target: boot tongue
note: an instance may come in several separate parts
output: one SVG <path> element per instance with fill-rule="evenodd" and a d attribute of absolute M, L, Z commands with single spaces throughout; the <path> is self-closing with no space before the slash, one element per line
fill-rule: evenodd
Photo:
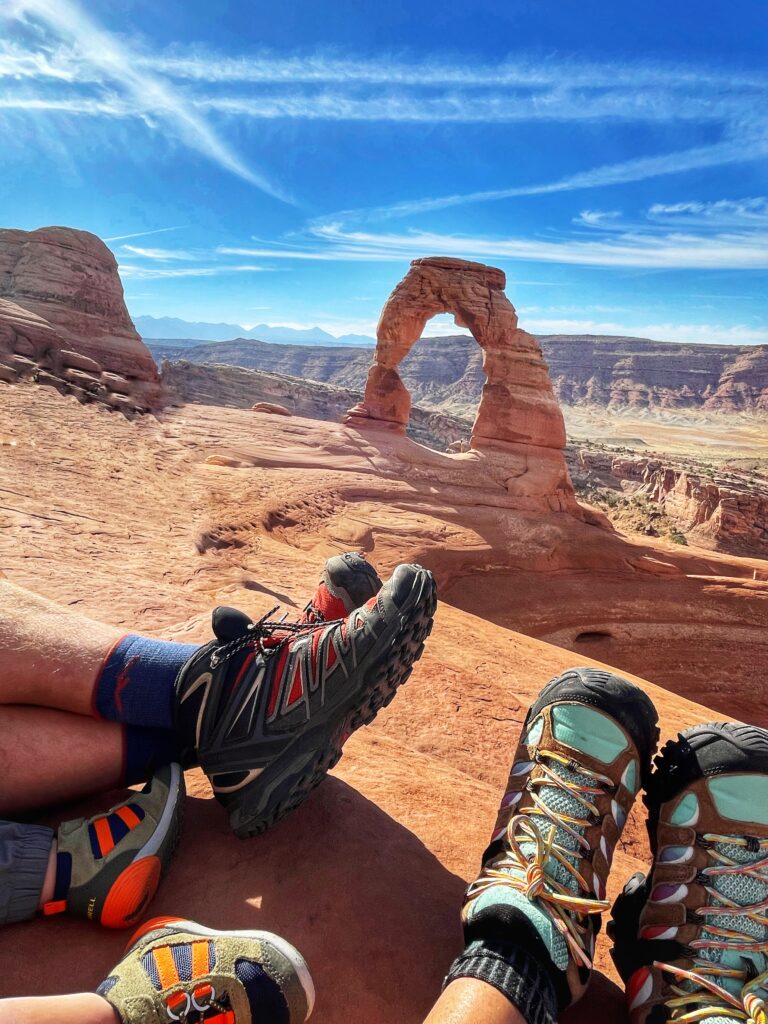
<path fill-rule="evenodd" d="M 227 643 L 238 639 L 247 634 L 253 623 L 250 617 L 237 609 L 225 606 L 219 606 L 212 612 L 212 626 L 214 634 L 220 642 Z"/>
<path fill-rule="evenodd" d="M 564 815 L 583 819 L 588 812 L 580 801 L 563 789 L 555 785 L 545 786 L 538 788 L 538 794 L 543 803 L 552 811 L 555 816 Z M 582 855 L 582 849 L 574 835 L 542 816 L 536 815 L 533 819 L 540 834 L 546 843 L 549 839 L 551 830 L 554 829 L 553 843 L 561 848 L 561 852 L 569 851 L 573 856 L 566 855 L 573 865 L 577 866 Z M 574 875 L 569 871 L 554 857 L 550 856 L 543 867 L 548 875 L 576 895 L 580 894 L 580 886 Z M 591 777 L 579 773 L 554 761 L 549 761 L 548 768 L 565 782 L 579 786 L 589 786 L 593 784 Z M 535 853 L 535 842 L 526 840 L 520 840 L 521 851 L 530 859 Z M 583 826 L 571 825 L 572 830 L 582 837 L 585 831 Z"/>

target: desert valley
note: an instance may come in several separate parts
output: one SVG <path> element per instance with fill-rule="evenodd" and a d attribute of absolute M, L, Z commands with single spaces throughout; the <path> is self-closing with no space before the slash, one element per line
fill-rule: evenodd
<path fill-rule="evenodd" d="M 381 315 L 376 349 L 280 345 L 245 339 L 199 344 L 140 338 L 127 312 L 114 256 L 99 238 L 71 228 L 0 231 L 0 568 L 7 579 L 98 619 L 167 638 L 206 641 L 212 606 L 226 603 L 260 616 L 278 601 L 290 613 L 304 606 L 326 556 L 349 549 L 363 551 L 384 575 L 400 561 L 417 561 L 435 572 L 440 601 L 433 634 L 408 684 L 372 727 L 354 734 L 338 767 L 301 810 L 264 836 L 244 843 L 231 835 L 200 771 L 191 772 L 186 845 L 152 909 L 166 914 L 183 893 L 188 915 L 233 928 L 253 920 L 286 936 L 305 953 L 318 986 L 317 1021 L 419 1024 L 460 946 L 458 903 L 488 838 L 512 748 L 529 702 L 548 678 L 574 664 L 606 664 L 640 679 L 660 710 L 663 741 L 692 723 L 733 717 L 768 726 L 765 680 L 768 639 L 768 347 L 675 346 L 629 338 L 535 338 L 520 327 L 501 270 L 440 256 L 405 264 Z M 57 991 L 64 973 L 73 987 L 93 988 L 102 965 L 89 962 L 89 924 L 48 922 L 48 975 L 41 980 L 28 973 L 42 934 L 34 922 L 0 934 L 1 994 Z M 603 939 L 597 952 L 600 1016 L 587 1004 L 570 1011 L 564 1020 L 623 1020 L 623 997 Z M 635 809 L 619 849 L 608 895 L 612 898 L 648 854 L 642 808 Z M 419 340 L 429 318 L 445 311 L 472 334 Z M 298 903 L 285 866 L 288 859 L 303 878 L 304 901 Z M 194 883 L 200 861 L 215 865 L 202 889 Z M 116 959 L 125 937 L 109 934 L 102 941 Z M 410 952 L 404 964 L 390 954 L 394 943 Z M 364 974 L 354 968 L 362 956 L 376 968 Z"/>

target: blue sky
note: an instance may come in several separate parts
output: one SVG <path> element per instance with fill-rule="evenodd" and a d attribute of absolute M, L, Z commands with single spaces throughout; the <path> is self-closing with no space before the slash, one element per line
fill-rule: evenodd
<path fill-rule="evenodd" d="M 292 0 L 288 3 L 119 0 L 6 0 L 0 16 L 0 132 L 3 166 L 0 224 L 29 229 L 50 223 L 82 227 L 107 239 L 120 264 L 130 312 L 198 320 L 321 326 L 333 333 L 372 333 L 382 302 L 415 256 L 448 254 L 502 266 L 523 327 L 537 332 L 636 333 L 667 340 L 768 344 L 768 12 L 764 0 L 648 0 L 636 2 L 549 0 Z"/>

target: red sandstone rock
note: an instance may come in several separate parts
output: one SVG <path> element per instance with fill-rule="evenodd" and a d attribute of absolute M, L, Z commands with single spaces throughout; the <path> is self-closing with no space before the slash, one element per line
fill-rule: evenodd
<path fill-rule="evenodd" d="M 287 416 L 291 416 L 292 414 L 290 410 L 284 406 L 276 403 L 264 402 L 257 402 L 252 407 L 252 411 Z"/>
<path fill-rule="evenodd" d="M 151 356 L 135 330 L 123 300 L 123 291 L 114 256 L 100 239 L 87 232 L 61 227 L 49 227 L 30 232 L 12 229 L 0 230 L 0 379 L 10 383 L 23 375 L 56 386 L 59 390 L 114 406 L 109 396 L 116 391 L 129 399 L 125 408 L 142 410 L 156 407 L 161 399 L 159 376 Z"/>
<path fill-rule="evenodd" d="M 578 456 L 580 466 L 592 471 L 605 478 L 628 482 L 632 491 L 659 505 L 680 530 L 701 546 L 763 557 L 768 553 L 768 486 L 756 480 L 740 485 L 737 477 L 731 482 L 715 479 L 709 479 L 656 457 L 633 457 L 581 450 Z"/>
<path fill-rule="evenodd" d="M 235 838 L 199 770 L 188 774 L 185 836 L 149 913 L 187 915 L 213 927 L 260 928 L 281 933 L 307 956 L 317 987 L 316 1024 L 421 1024 L 461 943 L 458 911 L 465 885 L 477 872 L 527 706 L 546 680 L 566 667 L 599 659 L 668 686 L 645 685 L 659 709 L 664 740 L 687 725 L 727 715 L 768 723 L 764 686 L 768 590 L 744 559 L 663 546 L 591 527 L 571 515 L 516 510 L 504 485 L 505 464 L 477 450 L 451 458 L 391 432 L 364 432 L 317 420 L 276 417 L 260 432 L 250 410 L 192 403 L 165 415 L 161 431 L 151 419 L 108 416 L 23 380 L 0 400 L 0 484 L 7 496 L 0 511 L 0 563 L 10 580 L 119 627 L 200 643 L 210 637 L 210 608 L 217 603 L 239 606 L 257 618 L 279 600 L 294 616 L 308 599 L 325 556 L 352 548 L 366 552 L 385 576 L 397 561 L 420 561 L 436 572 L 442 596 L 434 630 L 409 682 L 371 727 L 352 736 L 340 764 L 302 807 L 265 835 L 245 843 Z M 120 956 L 127 937 L 63 915 L 0 929 L 0 996 L 93 989 Z M 623 1002 L 603 931 L 597 946 L 598 971 L 584 1005 L 563 1015 L 563 1022 L 623 1021 Z M 608 897 L 614 899 L 629 876 L 649 864 L 643 807 L 639 800 L 616 853 Z M 640 570 L 653 556 L 678 567 L 677 575 Z M 683 695 L 710 698 L 717 711 L 690 704 Z M 110 804 L 104 794 L 89 802 L 90 814 Z M 81 813 L 72 807 L 58 809 L 52 823 Z M 45 944 L 46 971 L 39 970 L 41 944 Z M 530 637 L 545 635 L 565 651 Z"/>
<path fill-rule="evenodd" d="M 374 366 L 369 371 L 363 402 L 351 409 L 344 422 L 357 427 L 381 426 L 403 433 L 410 417 L 411 398 L 396 369 L 423 333 L 426 322 L 438 313 L 453 313 L 457 325 L 468 328 L 482 349 L 485 380 L 470 440 L 471 449 L 486 451 L 500 462 L 510 460 L 504 484 L 510 494 L 532 498 L 531 482 L 536 478 L 535 495 L 552 507 L 578 511 L 562 453 L 565 442 L 564 422 L 537 341 L 518 327 L 516 312 L 504 293 L 505 275 L 500 269 L 459 259 L 434 257 L 414 260 L 409 271 L 387 300 L 378 323 Z"/>
<path fill-rule="evenodd" d="M 453 313 L 457 324 L 468 328 L 483 350 L 486 379 L 473 430 L 472 447 L 495 446 L 499 443 L 526 444 L 558 449 L 565 446 L 565 433 L 563 421 L 537 341 L 519 328 L 514 308 L 504 294 L 505 276 L 501 270 L 478 263 L 444 257 L 414 260 L 406 277 L 398 284 L 384 307 L 378 324 L 375 363 L 368 375 L 364 403 L 351 414 L 406 426 L 410 409 L 410 396 L 396 368 L 421 336 L 426 322 L 438 313 Z"/>

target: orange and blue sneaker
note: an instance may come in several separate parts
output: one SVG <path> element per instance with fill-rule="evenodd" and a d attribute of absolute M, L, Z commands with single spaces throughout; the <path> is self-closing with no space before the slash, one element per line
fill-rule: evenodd
<path fill-rule="evenodd" d="M 131 793 L 130 798 L 107 812 L 87 820 L 80 819 L 63 822 L 58 828 L 56 877 L 53 898 L 43 906 L 43 914 L 50 915 L 66 912 L 87 918 L 109 928 L 125 928 L 133 926 L 141 919 L 174 853 L 182 827 L 185 790 L 183 772 L 177 763 L 160 768 L 142 791 Z"/>
<path fill-rule="evenodd" d="M 527 951 L 553 983 L 553 1011 L 535 1018 L 548 1021 L 583 995 L 590 977 L 601 914 L 610 908 L 605 892 L 613 855 L 638 791 L 648 777 L 658 736 L 657 714 L 649 698 L 634 684 L 608 672 L 589 667 L 570 669 L 546 685 L 527 714 L 489 847 L 485 851 L 480 875 L 467 889 L 462 917 L 467 947 L 481 942 L 499 942 Z"/>
<path fill-rule="evenodd" d="M 235 834 L 243 837 L 259 834 L 304 800 L 340 758 L 345 740 L 359 727 L 372 721 L 380 709 L 393 699 L 399 686 L 406 681 L 431 629 L 436 603 L 436 587 L 431 573 L 416 565 L 398 565 L 389 581 L 360 606 L 346 613 L 346 601 L 358 592 L 351 584 L 339 586 L 335 599 L 344 604 L 344 616 L 316 621 L 316 615 L 291 623 L 264 618 L 256 622 L 234 608 L 217 608 L 213 614 L 214 640 L 198 650 L 182 668 L 175 684 L 175 719 L 185 764 L 199 763 L 210 780 L 215 796 L 228 812 Z M 366 589 L 376 585 L 366 569 Z M 337 588 L 338 577 L 329 575 L 330 582 Z"/>
<path fill-rule="evenodd" d="M 296 949 L 285 940 L 268 932 L 252 931 L 215 931 L 188 920 L 169 918 L 157 918 L 146 923 L 134 937 L 123 958 L 96 991 L 115 1009 L 121 1024 L 168 1024 L 176 1021 L 187 1024 L 301 1024 L 311 1015 L 314 1002 L 314 988 L 307 965 Z"/>
<path fill-rule="evenodd" d="M 349 552 L 327 559 L 317 589 L 304 610 L 298 622 L 326 622 L 344 618 L 356 608 L 363 605 L 378 593 L 382 586 L 382 582 L 373 566 L 361 555 L 355 552 Z"/>
<path fill-rule="evenodd" d="M 615 903 L 609 932 L 614 940 L 613 958 L 625 983 L 631 1024 L 660 1024 L 667 1021 L 730 1024 L 735 1021 L 763 1024 L 768 1020 L 768 730 L 729 723 L 711 723 L 686 730 L 663 748 L 646 795 L 653 863 L 650 875 L 635 874 Z"/>

